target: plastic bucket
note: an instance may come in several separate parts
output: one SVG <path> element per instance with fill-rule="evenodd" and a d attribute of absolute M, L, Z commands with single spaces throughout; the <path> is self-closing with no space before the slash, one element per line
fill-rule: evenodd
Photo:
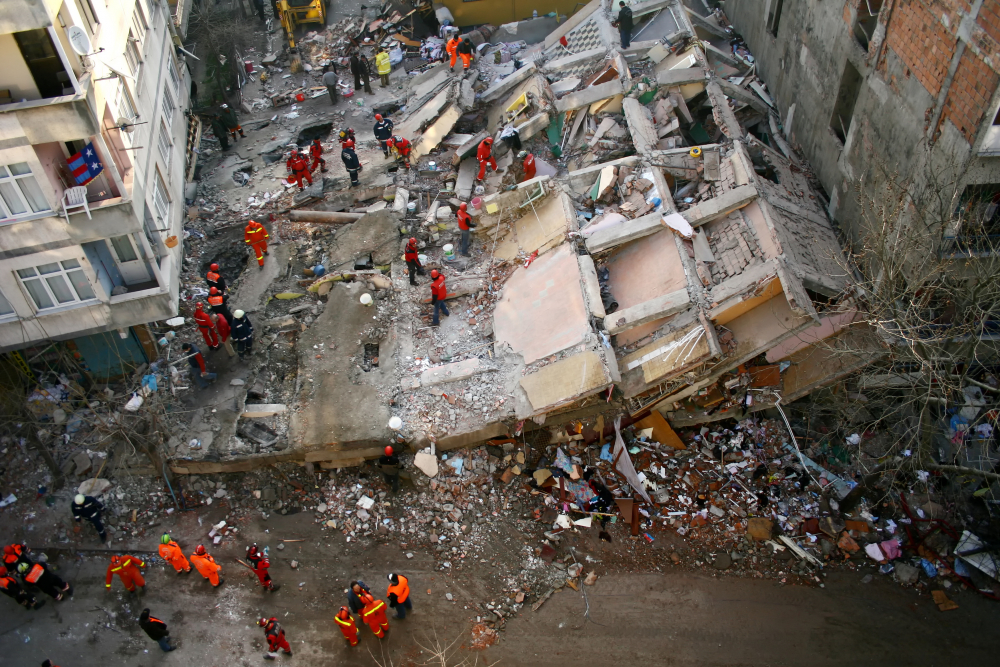
<path fill-rule="evenodd" d="M 471 201 L 472 207 L 477 210 L 481 209 L 482 203 L 482 198 L 480 197 L 474 197 Z"/>
<path fill-rule="evenodd" d="M 453 244 L 447 244 L 442 247 L 444 254 L 444 259 L 450 261 L 455 259 L 454 247 Z"/>
<path fill-rule="evenodd" d="M 407 211 L 412 214 L 416 212 L 417 207 L 417 203 L 415 201 L 411 202 L 408 202 L 407 207 Z"/>

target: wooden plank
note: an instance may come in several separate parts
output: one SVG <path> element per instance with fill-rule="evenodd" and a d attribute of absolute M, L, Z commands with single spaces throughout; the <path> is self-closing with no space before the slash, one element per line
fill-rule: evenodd
<path fill-rule="evenodd" d="M 670 447 L 676 450 L 684 450 L 686 447 L 683 442 L 660 412 L 654 410 L 646 417 L 635 423 L 636 429 L 640 429 L 653 428 L 652 436 L 657 442 Z"/>

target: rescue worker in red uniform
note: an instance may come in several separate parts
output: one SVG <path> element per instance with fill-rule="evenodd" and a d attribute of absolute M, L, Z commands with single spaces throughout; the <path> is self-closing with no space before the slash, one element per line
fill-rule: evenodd
<path fill-rule="evenodd" d="M 276 617 L 271 617 L 270 619 L 262 618 L 256 623 L 263 628 L 269 647 L 269 653 L 264 655 L 265 659 L 276 659 L 279 648 L 287 655 L 292 655 L 292 651 L 285 637 L 284 631 L 278 623 Z"/>
<path fill-rule="evenodd" d="M 20 585 L 20 584 L 12 575 L 3 570 L 3 574 L 0 574 L 0 592 L 11 598 L 17 603 L 31 610 L 37 609 L 44 605 L 46 601 L 38 601 Z"/>
<path fill-rule="evenodd" d="M 298 185 L 300 191 L 304 190 L 303 180 L 307 181 L 311 187 L 312 181 L 309 171 L 307 160 L 299 153 L 297 149 L 293 149 L 292 153 L 286 164 L 287 171 L 291 174 L 288 181 Z"/>
<path fill-rule="evenodd" d="M 245 229 L 245 242 L 252 247 L 256 255 L 260 268 L 264 267 L 264 255 L 268 254 L 267 247 L 267 242 L 269 239 L 269 235 L 266 229 L 259 223 L 251 219 L 248 223 Z"/>
<path fill-rule="evenodd" d="M 397 161 L 401 159 L 405 167 L 409 170 L 410 166 L 409 156 L 412 149 L 410 142 L 406 139 L 399 135 L 395 135 L 386 142 L 390 150 L 394 151 Z"/>
<path fill-rule="evenodd" d="M 129 555 L 120 556 L 116 555 L 111 557 L 111 562 L 107 568 L 106 581 L 106 589 L 110 589 L 112 581 L 114 575 L 117 574 L 128 592 L 136 592 L 136 586 L 144 590 L 145 585 L 145 581 L 139 569 L 145 566 L 145 563 L 136 557 Z"/>
<path fill-rule="evenodd" d="M 407 577 L 397 574 L 389 574 L 388 577 L 390 584 L 388 588 L 387 595 L 389 602 L 389 606 L 396 609 L 396 619 L 405 619 L 406 615 L 406 610 L 412 610 L 412 603 L 410 597 L 410 590 Z"/>
<path fill-rule="evenodd" d="M 209 296 L 207 300 L 213 313 L 223 316 L 231 326 L 233 317 L 228 307 L 228 296 L 222 293 L 217 288 L 213 287 L 209 289 Z"/>
<path fill-rule="evenodd" d="M 365 605 L 361 614 L 364 623 L 368 625 L 377 638 L 383 638 L 389 629 L 388 619 L 385 612 L 386 606 L 382 600 L 377 600 L 369 594 L 366 594 L 361 598 Z"/>
<path fill-rule="evenodd" d="M 431 273 L 432 282 L 431 287 L 431 297 L 434 309 L 432 325 L 439 325 L 439 312 L 443 312 L 444 316 L 451 316 L 444 302 L 447 295 L 447 289 L 445 283 L 445 277 L 436 270 L 432 270 Z"/>
<path fill-rule="evenodd" d="M 208 314 L 204 312 L 202 303 L 198 302 L 195 309 L 194 318 L 204 339 L 207 346 L 212 350 L 218 349 L 219 345 L 219 341 L 212 321 Z"/>
<path fill-rule="evenodd" d="M 410 285 L 415 286 L 419 283 L 416 282 L 416 274 L 424 275 L 424 271 L 419 259 L 419 255 L 416 238 L 411 237 L 408 242 L 404 250 L 404 259 L 407 265 Z"/>
<path fill-rule="evenodd" d="M 359 642 L 359 631 L 347 607 L 342 606 L 334 619 L 343 635 L 345 639 L 349 642 L 350 646 L 356 646 Z"/>
<path fill-rule="evenodd" d="M 526 181 L 535 177 L 536 171 L 535 158 L 533 154 L 522 151 L 519 155 L 519 157 L 523 157 L 523 162 L 524 180 Z"/>
<path fill-rule="evenodd" d="M 236 356 L 236 352 L 230 339 L 231 333 L 231 328 L 229 322 L 223 317 L 215 313 L 210 316 L 218 332 L 219 337 L 222 344 L 225 348 L 229 357 Z"/>
<path fill-rule="evenodd" d="M 311 172 L 316 170 L 317 166 L 321 167 L 321 172 L 325 173 L 327 170 L 325 161 L 322 157 L 323 153 L 323 146 L 318 138 L 311 143 L 309 151 L 312 158 L 312 163 L 310 167 Z"/>
<path fill-rule="evenodd" d="M 487 163 L 491 166 L 494 172 L 497 170 L 497 164 L 492 154 L 492 149 L 493 141 L 492 137 L 486 137 L 479 145 L 477 152 L 477 160 L 479 161 L 480 167 L 477 178 L 479 180 L 483 180 L 486 172 Z"/>
<path fill-rule="evenodd" d="M 72 587 L 48 569 L 47 565 L 43 563 L 32 563 L 22 562 L 17 566 L 17 570 L 21 577 L 23 582 L 37 587 L 44 593 L 57 601 L 62 600 L 65 595 L 72 595 Z"/>
<path fill-rule="evenodd" d="M 226 282 L 219 272 L 219 265 L 216 263 L 212 263 L 206 276 L 206 281 L 209 288 L 215 287 L 220 292 L 225 293 L 227 288 Z"/>
<path fill-rule="evenodd" d="M 338 134 L 338 139 L 343 147 L 347 141 L 356 142 L 355 131 L 351 128 L 346 128 L 345 130 L 341 130 Z"/>
<path fill-rule="evenodd" d="M 259 551 L 256 544 L 253 544 L 247 548 L 246 557 L 253 571 L 258 577 L 263 588 L 273 592 L 278 590 L 280 586 L 273 583 L 268 571 L 270 566 L 269 560 L 263 553 Z"/>
<path fill-rule="evenodd" d="M 461 231 L 461 238 L 460 251 L 463 256 L 470 257 L 469 250 L 470 239 L 471 233 L 471 229 L 476 227 L 476 224 L 472 222 L 472 217 L 467 211 L 467 203 L 464 202 L 460 204 L 459 209 L 456 213 L 459 228 Z"/>

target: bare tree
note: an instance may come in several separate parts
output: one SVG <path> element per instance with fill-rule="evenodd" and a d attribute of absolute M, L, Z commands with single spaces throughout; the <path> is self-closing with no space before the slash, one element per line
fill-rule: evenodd
<path fill-rule="evenodd" d="M 207 2 L 194 6 L 190 21 L 191 30 L 205 59 L 206 77 L 214 83 L 214 89 L 206 98 L 221 102 L 230 99 L 233 89 L 238 86 L 242 66 L 241 55 L 257 40 L 253 22 L 249 22 L 231 9 Z"/>
<path fill-rule="evenodd" d="M 435 628 L 430 636 L 426 635 L 423 641 L 416 640 L 417 644 L 426 656 L 425 661 L 415 664 L 428 667 L 477 667 L 481 665 L 485 667 L 492 667 L 500 663 L 499 661 L 489 662 L 484 660 L 480 661 L 479 656 L 475 655 L 459 654 L 463 647 L 459 644 L 464 635 L 460 634 L 449 642 L 440 639 Z M 369 653 L 377 667 L 395 667 L 391 659 L 382 652 L 380 656 L 376 657 L 369 648 Z"/>

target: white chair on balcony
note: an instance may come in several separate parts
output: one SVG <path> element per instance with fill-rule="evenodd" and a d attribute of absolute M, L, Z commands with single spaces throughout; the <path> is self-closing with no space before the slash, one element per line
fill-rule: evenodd
<path fill-rule="evenodd" d="M 69 224 L 69 210 L 76 208 L 83 208 L 87 214 L 88 219 L 92 219 L 87 200 L 87 189 L 84 185 L 65 189 L 63 198 L 64 216 Z"/>

